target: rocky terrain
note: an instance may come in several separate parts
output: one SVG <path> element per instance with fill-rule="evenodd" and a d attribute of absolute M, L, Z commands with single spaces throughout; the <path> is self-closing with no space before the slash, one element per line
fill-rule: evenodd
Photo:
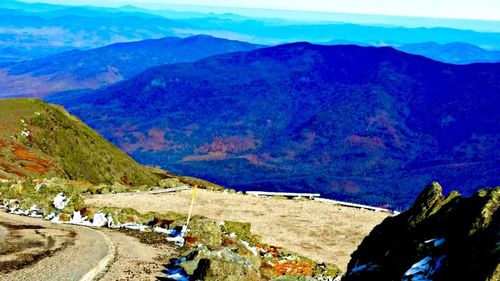
<path fill-rule="evenodd" d="M 470 197 L 464 198 L 458 192 L 453 192 L 444 198 L 441 186 L 435 182 L 422 192 L 409 210 L 395 217 L 388 218 L 375 228 L 363 241 L 359 247 L 353 254 L 343 281 L 383 280 L 436 280 L 500 280 L 500 252 L 498 246 L 500 242 L 499 232 L 500 228 L 500 187 L 480 190 Z"/>

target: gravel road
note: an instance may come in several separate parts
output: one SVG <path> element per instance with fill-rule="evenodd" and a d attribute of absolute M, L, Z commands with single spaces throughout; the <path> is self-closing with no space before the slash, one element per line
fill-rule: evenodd
<path fill-rule="evenodd" d="M 104 234 L 96 230 L 88 228 L 68 225 L 60 225 L 51 223 L 43 220 L 8 214 L 4 212 L 0 212 L 0 221 L 11 224 L 22 225 L 39 226 L 48 229 L 66 230 L 73 231 L 76 235 L 72 244 L 51 256 L 44 258 L 32 265 L 6 274 L 0 275 L 0 279 L 7 281 L 9 280 L 16 281 L 26 280 L 41 281 L 81 280 L 88 272 L 92 270 L 107 256 L 110 249 L 109 241 Z"/>

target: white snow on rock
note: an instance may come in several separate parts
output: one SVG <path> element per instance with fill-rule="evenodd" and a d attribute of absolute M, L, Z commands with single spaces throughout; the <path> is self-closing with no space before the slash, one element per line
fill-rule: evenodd
<path fill-rule="evenodd" d="M 165 228 L 157 227 L 156 226 L 153 230 L 154 232 L 159 233 L 165 234 L 169 234 L 169 230 Z"/>
<path fill-rule="evenodd" d="M 173 229 L 172 230 L 168 230 L 167 233 L 168 237 L 166 238 L 168 242 L 174 242 L 177 246 L 182 247 L 184 246 L 185 241 L 184 236 L 188 231 L 188 230 L 186 225 L 183 225 L 181 231 L 179 232 Z"/>
<path fill-rule="evenodd" d="M 57 214 L 53 212 L 52 212 L 46 216 L 45 219 L 46 219 L 50 221 L 57 216 Z"/>
<path fill-rule="evenodd" d="M 115 228 L 120 228 L 121 226 L 122 225 L 118 222 L 115 224 L 113 219 L 111 215 L 108 215 L 107 220 L 107 224 L 108 228 L 117 229 Z"/>
<path fill-rule="evenodd" d="M 108 222 L 105 214 L 101 212 L 95 213 L 92 219 L 92 226 L 97 227 L 102 227 L 106 225 L 107 223 Z"/>
<path fill-rule="evenodd" d="M 106 225 L 108 221 L 105 214 L 101 212 L 96 213 L 90 221 L 86 216 L 82 216 L 80 212 L 75 210 L 69 222 L 71 224 L 93 227 L 102 227 Z"/>
<path fill-rule="evenodd" d="M 176 237 L 167 237 L 167 241 L 169 242 L 173 242 L 174 243 L 178 246 L 180 247 L 184 246 L 185 240 L 183 237 L 179 236 L 174 236 Z"/>
<path fill-rule="evenodd" d="M 432 278 L 435 273 L 440 270 L 443 261 L 446 256 L 442 256 L 436 259 L 428 256 L 421 260 L 411 266 L 411 268 L 407 271 L 406 271 L 402 280 L 404 281 L 408 280 L 415 281 L 432 281 Z"/>
<path fill-rule="evenodd" d="M 25 129 L 21 132 L 21 135 L 25 137 L 29 137 L 31 133 L 29 130 Z"/>
<path fill-rule="evenodd" d="M 255 247 L 251 247 L 249 243 L 246 241 L 240 239 L 241 243 L 251 252 L 252 252 L 252 254 L 256 256 L 258 255 L 258 251 Z"/>
<path fill-rule="evenodd" d="M 187 276 L 179 272 L 176 272 L 172 274 L 167 274 L 167 278 L 172 280 L 179 281 L 190 281 L 189 276 Z"/>
<path fill-rule="evenodd" d="M 137 230 L 143 232 L 146 230 L 147 226 L 141 224 L 131 223 L 124 223 L 126 224 L 122 224 L 121 227 L 124 228 L 133 230 Z"/>
<path fill-rule="evenodd" d="M 430 243 L 434 243 L 433 244 L 434 247 L 438 247 L 442 245 L 446 240 L 445 238 L 433 238 L 435 239 L 430 239 L 425 241 L 426 244 Z"/>
<path fill-rule="evenodd" d="M 61 223 L 63 222 L 59 220 L 60 215 L 59 214 L 55 214 L 50 220 L 51 222 L 56 223 Z"/>
<path fill-rule="evenodd" d="M 87 218 L 86 216 L 82 216 L 80 212 L 78 211 L 74 211 L 72 217 L 71 217 L 69 222 L 72 224 L 82 225 L 86 223 Z"/>
<path fill-rule="evenodd" d="M 53 206 L 59 210 L 61 210 L 65 208 L 69 202 L 70 200 L 62 193 L 58 193 L 60 194 L 57 194 L 53 201 Z"/>

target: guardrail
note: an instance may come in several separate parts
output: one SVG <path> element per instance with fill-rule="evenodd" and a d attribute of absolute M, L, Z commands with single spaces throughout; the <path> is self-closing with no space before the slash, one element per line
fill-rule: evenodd
<path fill-rule="evenodd" d="M 399 213 L 388 209 L 366 205 L 341 201 L 334 200 L 330 199 L 320 198 L 314 198 L 314 202 L 315 201 L 337 205 L 349 207 L 364 209 L 371 210 L 377 212 L 385 212 L 393 214 L 399 214 Z"/>
<path fill-rule="evenodd" d="M 152 194 L 150 195 L 158 194 L 169 193 L 187 190 L 190 190 L 191 188 L 187 186 L 181 186 L 179 187 L 169 188 L 152 190 L 148 191 L 125 192 L 119 193 L 112 193 L 115 195 L 128 195 L 147 194 Z M 95 194 L 94 196 L 97 195 L 101 195 L 99 194 Z"/>
<path fill-rule="evenodd" d="M 320 198 L 321 194 L 317 193 L 304 193 L 282 192 L 276 192 L 254 191 L 247 191 L 246 194 L 256 196 L 281 196 L 291 198 L 308 198 L 315 201 L 337 205 L 342 206 L 369 210 L 377 212 L 385 212 L 397 215 L 399 212 L 383 208 L 360 204 L 341 201 L 323 198 Z"/>
<path fill-rule="evenodd" d="M 247 195 L 260 196 L 280 196 L 294 198 L 309 198 L 311 199 L 322 196 L 318 193 L 303 193 L 283 192 L 274 192 L 254 191 L 247 191 L 245 192 Z"/>

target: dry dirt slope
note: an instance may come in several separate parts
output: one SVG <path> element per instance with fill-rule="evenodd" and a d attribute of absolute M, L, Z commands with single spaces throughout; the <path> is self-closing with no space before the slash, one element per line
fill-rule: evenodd
<path fill-rule="evenodd" d="M 336 206 L 312 201 L 290 200 L 274 198 L 259 198 L 245 195 L 199 190 L 193 212 L 218 220 L 232 220 L 252 223 L 252 231 L 262 236 L 263 242 L 278 246 L 297 252 L 315 260 L 334 263 L 345 271 L 351 254 L 357 247 L 368 233 L 389 214 Z M 191 196 L 191 191 L 183 191 L 178 193 L 160 194 L 155 195 L 151 194 L 117 195 L 113 194 L 92 196 L 85 199 L 87 204 L 101 206 L 131 207 L 141 212 L 155 211 L 162 212 L 172 211 L 182 213 L 188 213 Z"/>

